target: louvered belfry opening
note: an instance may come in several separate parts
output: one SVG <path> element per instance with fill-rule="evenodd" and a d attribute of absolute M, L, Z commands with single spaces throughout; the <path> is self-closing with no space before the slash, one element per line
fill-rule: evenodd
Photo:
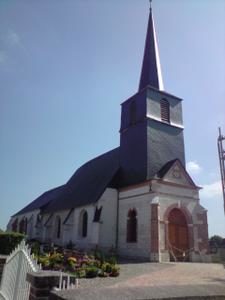
<path fill-rule="evenodd" d="M 170 123 L 170 107 L 169 103 L 166 99 L 162 99 L 160 102 L 161 112 L 161 119 L 162 121 Z"/>

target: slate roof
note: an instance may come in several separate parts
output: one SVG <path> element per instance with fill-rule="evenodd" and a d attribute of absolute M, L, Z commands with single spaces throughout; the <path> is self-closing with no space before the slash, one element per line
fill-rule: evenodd
<path fill-rule="evenodd" d="M 38 209 L 43 208 L 47 205 L 48 205 L 50 201 L 54 200 L 56 198 L 61 194 L 65 187 L 65 185 L 64 185 L 57 187 L 48 191 L 44 193 L 29 204 L 26 206 L 21 210 L 17 212 L 14 216 L 22 214 Z"/>
<path fill-rule="evenodd" d="M 119 159 L 119 147 L 93 159 L 86 163 L 77 170 L 67 183 L 44 193 L 28 205 L 14 215 L 15 216 L 23 214 L 37 209 L 41 209 L 43 213 L 49 213 L 51 214 L 57 211 L 71 209 L 97 202 L 107 187 L 118 187 L 113 185 L 119 177 L 120 166 Z M 179 159 L 175 159 L 168 162 L 157 172 L 156 177 L 163 178 L 172 166 Z M 193 186 L 196 186 L 184 167 L 183 168 Z"/>
<path fill-rule="evenodd" d="M 139 86 L 139 91 L 140 91 L 148 85 L 149 85 L 159 90 L 164 90 L 160 61 L 158 48 L 155 29 L 154 27 L 154 23 L 153 16 L 151 8 L 150 10 L 147 32 L 146 37 L 144 54 L 141 74 Z"/>
<path fill-rule="evenodd" d="M 66 184 L 48 191 L 43 194 L 17 213 L 14 216 L 23 214 L 40 208 L 44 213 L 51 213 L 55 211 L 74 208 L 96 202 L 104 192 L 107 187 L 111 185 L 114 178 L 119 169 L 119 148 L 116 148 L 86 163 L 78 169 Z"/>
<path fill-rule="evenodd" d="M 65 186 L 63 193 L 59 195 L 56 199 L 50 202 L 48 206 L 47 205 L 43 212 L 52 212 L 60 210 L 69 209 L 94 203 L 99 200 L 99 199 L 104 192 L 107 187 L 109 187 L 112 181 L 119 170 L 119 148 L 117 148 L 97 157 L 81 166 L 68 181 Z"/>

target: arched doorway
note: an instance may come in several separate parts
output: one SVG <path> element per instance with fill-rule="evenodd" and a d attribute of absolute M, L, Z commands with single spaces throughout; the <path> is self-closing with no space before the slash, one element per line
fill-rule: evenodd
<path fill-rule="evenodd" d="M 169 244 L 170 256 L 170 260 L 175 261 L 187 261 L 189 260 L 188 253 L 189 247 L 189 243 L 188 228 L 186 218 L 184 214 L 180 209 L 176 208 L 173 208 L 169 214 L 168 221 L 168 234 Z"/>

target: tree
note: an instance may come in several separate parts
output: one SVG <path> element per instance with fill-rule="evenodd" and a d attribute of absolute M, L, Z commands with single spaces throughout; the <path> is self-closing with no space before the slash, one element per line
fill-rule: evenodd
<path fill-rule="evenodd" d="M 220 236 L 219 235 L 216 235 L 212 236 L 209 240 L 209 242 L 211 246 L 221 247 L 223 244 L 224 239 Z"/>

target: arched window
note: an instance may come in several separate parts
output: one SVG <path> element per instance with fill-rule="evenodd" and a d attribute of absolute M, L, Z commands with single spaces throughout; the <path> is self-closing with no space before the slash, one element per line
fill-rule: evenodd
<path fill-rule="evenodd" d="M 83 213 L 82 228 L 82 237 L 86 237 L 87 235 L 88 221 L 88 215 L 86 211 Z"/>
<path fill-rule="evenodd" d="M 61 219 L 58 215 L 55 220 L 55 237 L 59 239 L 61 235 Z"/>
<path fill-rule="evenodd" d="M 88 228 L 88 214 L 86 210 L 82 210 L 81 214 L 80 212 L 79 225 L 79 234 L 81 237 L 85 237 L 87 236 Z"/>
<path fill-rule="evenodd" d="M 162 99 L 160 102 L 161 114 L 161 120 L 165 122 L 168 122 L 169 124 L 170 120 L 170 107 L 169 103 L 166 99 Z"/>
<path fill-rule="evenodd" d="M 137 213 L 135 209 L 130 209 L 128 213 L 127 224 L 127 242 L 137 242 Z"/>
<path fill-rule="evenodd" d="M 134 101 L 132 101 L 129 107 L 129 111 L 130 125 L 134 125 L 136 122 L 136 102 Z"/>
<path fill-rule="evenodd" d="M 19 223 L 19 232 L 25 234 L 26 234 L 27 230 L 27 218 L 24 217 Z"/>
<path fill-rule="evenodd" d="M 13 221 L 12 226 L 13 227 L 11 227 L 13 232 L 17 232 L 18 228 L 18 218 L 17 218 Z"/>

